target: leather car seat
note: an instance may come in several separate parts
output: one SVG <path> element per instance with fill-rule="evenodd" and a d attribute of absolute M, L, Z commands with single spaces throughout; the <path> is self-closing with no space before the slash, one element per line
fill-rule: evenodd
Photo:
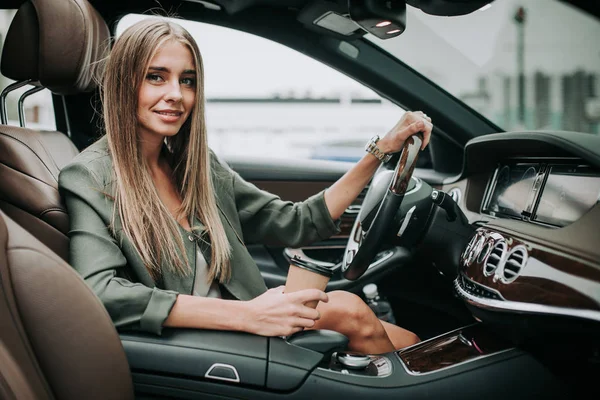
<path fill-rule="evenodd" d="M 62 400 L 99 399 L 133 399 L 133 385 L 128 362 L 119 337 L 108 314 L 100 301 L 77 273 L 68 264 L 16 223 L 0 211 L 0 399 L 58 399 Z"/>
<path fill-rule="evenodd" d="M 4 45 L 0 67 L 3 75 L 19 82 L 27 80 L 47 88 L 55 94 L 64 95 L 94 90 L 101 71 L 101 62 L 108 54 L 110 33 L 106 24 L 97 11 L 85 0 L 29 0 L 20 7 L 11 23 Z M 79 151 L 69 138 L 61 132 L 41 131 L 0 124 L 0 209 L 22 226 L 64 259 L 68 260 L 68 216 L 58 191 L 58 176 L 60 171 Z"/>

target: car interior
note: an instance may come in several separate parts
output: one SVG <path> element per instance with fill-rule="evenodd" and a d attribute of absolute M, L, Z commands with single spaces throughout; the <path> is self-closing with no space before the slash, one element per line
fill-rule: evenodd
<path fill-rule="evenodd" d="M 547 129 L 505 131 L 413 68 L 364 38 L 367 34 L 391 39 L 410 28 L 406 7 L 434 16 L 459 17 L 504 0 L 407 0 L 382 2 L 373 0 L 123 0 L 115 3 L 97 0 L 11 0 L 1 3 L 0 9 L 17 10 L 7 30 L 0 59 L 1 74 L 13 81 L 0 95 L 0 399 L 210 399 L 416 398 L 589 398 L 596 398 L 600 391 L 594 379 L 600 374 L 600 135 L 585 132 Z M 370 183 L 341 218 L 340 234 L 299 249 L 247 244 L 269 288 L 285 284 L 290 259 L 297 255 L 335 271 L 326 290 L 345 290 L 359 294 L 364 284 L 375 283 L 391 303 L 397 323 L 419 335 L 421 343 L 386 354 L 355 354 L 346 350 L 347 338 L 333 331 L 306 331 L 287 337 L 264 337 L 241 332 L 165 328 L 160 336 L 132 331 L 117 331 L 100 301 L 68 263 L 69 229 L 68 214 L 58 190 L 58 173 L 73 157 L 102 135 L 98 97 L 98 82 L 120 19 L 129 14 L 143 14 L 157 7 L 182 19 L 225 27 L 275 41 L 341 72 L 407 110 L 425 110 L 435 122 L 430 145 L 421 152 L 422 135 L 407 139 L 403 150 L 378 169 Z M 333 184 L 353 163 L 322 160 L 270 159 L 246 156 L 222 158 L 247 181 L 286 200 L 301 201 Z M 44 89 L 51 91 L 56 130 L 28 128 L 22 108 L 28 96 Z M 6 97 L 14 90 L 31 85 L 19 100 L 19 126 L 9 122 Z M 588 2 L 563 1 L 570 6 L 598 18 L 598 9 Z M 383 19 L 391 24 L 384 33 L 376 24 Z"/>

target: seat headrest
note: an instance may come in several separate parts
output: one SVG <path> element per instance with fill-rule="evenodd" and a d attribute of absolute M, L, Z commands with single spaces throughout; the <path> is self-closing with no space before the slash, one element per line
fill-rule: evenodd
<path fill-rule="evenodd" d="M 19 8 L 11 24 L 5 40 L 0 68 L 3 75 L 16 81 L 31 80 L 58 94 L 69 94 L 93 90 L 100 75 L 103 63 L 99 62 L 108 55 L 110 33 L 108 27 L 98 12 L 85 0 L 29 0 Z"/>

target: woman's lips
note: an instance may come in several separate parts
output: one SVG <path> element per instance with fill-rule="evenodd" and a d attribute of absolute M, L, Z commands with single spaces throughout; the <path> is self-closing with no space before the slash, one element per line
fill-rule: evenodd
<path fill-rule="evenodd" d="M 183 114 L 182 112 L 176 111 L 168 111 L 164 110 L 166 111 L 154 111 L 159 117 L 162 121 L 167 122 L 175 122 L 179 120 L 179 119 Z"/>

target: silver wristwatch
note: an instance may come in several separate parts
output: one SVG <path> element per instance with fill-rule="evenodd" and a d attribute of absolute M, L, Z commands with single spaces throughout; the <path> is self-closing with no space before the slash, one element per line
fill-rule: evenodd
<path fill-rule="evenodd" d="M 377 143 L 380 139 L 378 135 L 375 135 L 368 141 L 365 147 L 365 151 L 374 155 L 376 158 L 385 163 L 387 162 L 392 158 L 392 154 L 387 154 L 383 152 L 378 148 Z"/>

